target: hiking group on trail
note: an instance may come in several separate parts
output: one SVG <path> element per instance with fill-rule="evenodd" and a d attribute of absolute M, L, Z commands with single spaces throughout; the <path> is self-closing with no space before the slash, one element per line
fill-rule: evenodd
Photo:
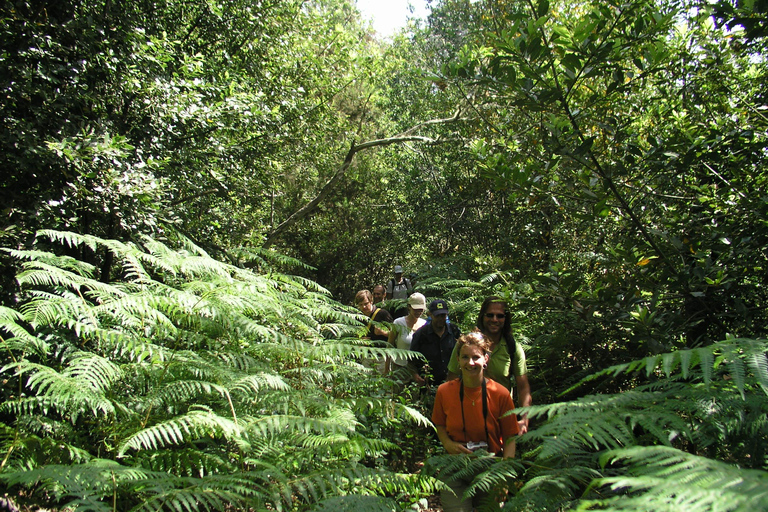
<path fill-rule="evenodd" d="M 515 456 L 515 437 L 528 431 L 528 417 L 506 414 L 515 409 L 512 390 L 517 388 L 517 406 L 528 407 L 532 402 L 524 350 L 512 334 L 508 304 L 501 297 L 489 296 L 482 303 L 473 332 L 462 335 L 458 327 L 450 321 L 447 301 L 437 297 L 428 303 L 424 294 L 414 291 L 410 280 L 404 277 L 402 266 L 394 267 L 395 276 L 385 285 L 375 285 L 373 293 L 363 289 L 355 295 L 355 305 L 369 320 L 366 332 L 366 339 L 388 342 L 386 346 L 420 353 L 424 358 L 386 358 L 385 364 L 376 366 L 384 375 L 397 375 L 398 386 L 412 385 L 437 386 L 432 417 L 441 444 L 448 454 L 470 454 L 477 452 L 508 458 Z M 482 497 L 482 493 L 476 493 L 472 499 L 463 499 L 462 495 L 472 481 L 471 477 L 448 479 L 449 490 L 441 492 L 442 509 L 449 512 L 472 511 Z M 395 315 L 383 308 L 384 300 L 405 301 L 406 306 L 400 307 Z M 422 318 L 426 309 L 427 318 Z"/>

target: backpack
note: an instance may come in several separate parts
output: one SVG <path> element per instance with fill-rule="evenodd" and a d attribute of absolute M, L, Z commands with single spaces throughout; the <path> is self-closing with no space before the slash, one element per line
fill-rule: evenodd
<path fill-rule="evenodd" d="M 404 285 L 406 288 L 408 297 L 412 292 L 412 286 L 410 280 L 407 278 L 403 278 L 403 280 L 402 285 L 398 285 L 396 286 L 400 286 Z M 395 283 L 394 278 L 391 278 L 390 281 L 392 292 L 394 294 L 396 284 Z"/>

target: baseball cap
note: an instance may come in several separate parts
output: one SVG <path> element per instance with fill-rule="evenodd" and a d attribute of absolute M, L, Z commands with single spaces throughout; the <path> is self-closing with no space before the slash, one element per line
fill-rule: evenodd
<path fill-rule="evenodd" d="M 429 305 L 429 309 L 430 313 L 435 314 L 448 314 L 449 312 L 447 308 L 447 304 L 444 300 L 440 299 L 434 299 Z"/>
<path fill-rule="evenodd" d="M 422 309 L 422 310 L 426 308 L 426 300 L 424 295 L 420 293 L 416 292 L 411 295 L 408 299 L 408 303 L 412 308 L 417 309 Z"/>
<path fill-rule="evenodd" d="M 397 264 L 394 268 L 394 273 L 403 273 L 403 269 L 402 266 L 398 265 Z"/>

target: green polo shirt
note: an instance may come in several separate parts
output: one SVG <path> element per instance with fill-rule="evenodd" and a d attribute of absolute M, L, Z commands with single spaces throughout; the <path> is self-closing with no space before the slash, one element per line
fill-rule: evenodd
<path fill-rule="evenodd" d="M 501 384 L 506 388 L 511 390 L 515 382 L 512 377 L 522 376 L 527 374 L 527 369 L 524 350 L 519 343 L 515 343 L 515 354 L 510 365 L 510 356 L 506 340 L 502 339 L 496 346 L 490 356 L 488 367 L 483 374 L 488 377 Z M 458 355 L 459 345 L 455 344 L 448 367 L 448 371 L 458 375 L 461 374 L 458 362 Z M 510 369 L 512 374 L 510 377 Z"/>

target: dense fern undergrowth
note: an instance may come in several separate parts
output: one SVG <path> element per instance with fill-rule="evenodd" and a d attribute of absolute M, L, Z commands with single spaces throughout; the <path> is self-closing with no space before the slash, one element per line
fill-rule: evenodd
<path fill-rule="evenodd" d="M 668 353 L 612 367 L 590 376 L 577 390 L 598 381 L 620 377 L 625 383 L 622 393 L 583 395 L 569 401 L 537 405 L 527 411 L 535 428 L 519 440 L 518 459 L 448 457 L 438 448 L 428 420 L 429 400 L 413 387 L 401 391 L 366 365 L 391 351 L 368 346 L 358 338 L 365 320 L 354 310 L 337 302 L 316 283 L 275 270 L 296 263 L 267 252 L 232 255 L 237 264 L 219 262 L 183 238 L 130 244 L 50 230 L 37 236 L 65 247 L 69 253 L 111 254 L 120 264 L 121 276 L 99 276 L 96 268 L 81 259 L 44 251 L 8 251 L 23 267 L 17 278 L 22 291 L 16 308 L 0 308 L 3 360 L 3 402 L 0 408 L 0 478 L 16 503 L 66 510 L 122 511 L 157 510 L 412 510 L 441 487 L 440 480 L 453 474 L 476 475 L 470 494 L 482 489 L 505 504 L 502 510 L 768 510 L 767 453 L 768 365 L 764 340 L 730 339 L 705 347 Z M 494 288 L 487 283 L 459 283 L 452 299 L 457 318 L 471 319 L 472 296 Z M 440 290 L 425 281 L 425 292 Z M 498 502 L 484 505 L 499 511 Z"/>

